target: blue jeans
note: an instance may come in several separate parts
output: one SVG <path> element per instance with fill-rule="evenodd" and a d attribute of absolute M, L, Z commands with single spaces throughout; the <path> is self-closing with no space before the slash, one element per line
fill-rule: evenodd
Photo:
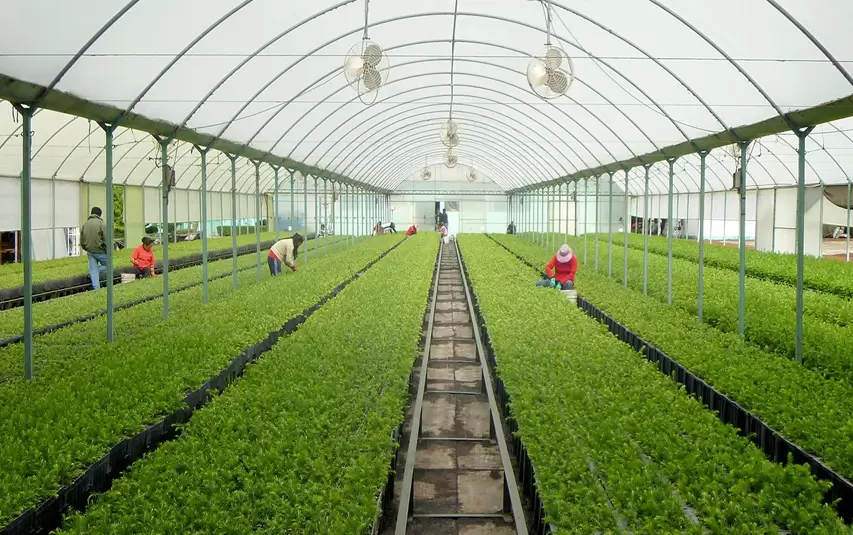
<path fill-rule="evenodd" d="M 268 263 L 271 275 L 276 276 L 281 274 L 281 270 L 282 262 L 276 258 L 268 256 Z"/>
<path fill-rule="evenodd" d="M 87 252 L 89 268 L 89 273 L 92 284 L 92 288 L 97 291 L 100 287 L 100 274 L 106 272 L 107 262 L 107 253 L 95 253 Z"/>
<path fill-rule="evenodd" d="M 550 283 L 550 279 L 543 279 L 536 282 L 536 286 L 543 287 L 548 287 Z M 567 281 L 563 285 L 562 289 L 565 290 L 574 289 L 573 281 Z"/>

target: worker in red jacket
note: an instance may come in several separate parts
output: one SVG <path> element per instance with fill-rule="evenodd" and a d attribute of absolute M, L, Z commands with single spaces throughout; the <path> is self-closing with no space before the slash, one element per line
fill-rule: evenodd
<path fill-rule="evenodd" d="M 546 266 L 547 279 L 537 281 L 536 285 L 538 286 L 555 288 L 563 290 L 574 289 L 574 280 L 578 267 L 578 262 L 572 250 L 567 244 L 563 244 L 555 256 L 550 260 Z"/>
<path fill-rule="evenodd" d="M 415 234 L 417 233 L 417 227 L 414 223 L 413 225 L 409 227 L 406 233 L 406 237 L 410 237 Z"/>
<path fill-rule="evenodd" d="M 152 250 L 153 240 L 147 236 L 142 238 L 142 243 L 134 249 L 131 257 L 131 261 L 134 267 L 134 272 L 137 278 L 141 278 L 156 277 L 155 271 L 155 258 Z"/>

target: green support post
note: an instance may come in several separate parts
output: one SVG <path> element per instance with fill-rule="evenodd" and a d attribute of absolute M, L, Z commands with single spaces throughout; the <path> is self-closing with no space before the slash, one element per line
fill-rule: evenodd
<path fill-rule="evenodd" d="M 588 177 L 584 179 L 584 237 L 583 246 L 584 244 L 583 253 L 584 255 L 583 260 L 584 266 L 588 265 L 588 196 L 588 182 L 589 180 Z"/>
<path fill-rule="evenodd" d="M 704 289 L 704 256 L 705 240 L 704 235 L 705 213 L 705 191 L 707 162 L 706 162 L 708 151 L 700 151 L 700 182 L 699 205 L 699 229 L 698 233 L 699 241 L 699 259 L 697 313 L 699 321 L 703 321 Z"/>
<path fill-rule="evenodd" d="M 775 247 L 776 223 L 777 219 L 776 215 L 777 211 L 777 195 L 778 189 L 774 186 L 773 193 L 772 223 L 771 248 L 771 252 L 775 253 Z M 849 191 L 849 182 L 848 184 L 848 193 Z"/>
<path fill-rule="evenodd" d="M 643 210 L 644 221 L 642 226 L 644 238 L 643 271 L 643 295 L 647 295 L 648 283 L 648 248 L 650 225 L 648 198 L 649 190 L 649 175 L 650 165 L 644 165 L 645 170 L 644 183 L 644 212 Z"/>
<path fill-rule="evenodd" d="M 328 218 L 328 201 L 329 203 L 327 192 L 327 179 L 324 178 L 324 186 L 323 190 L 324 194 L 324 225 L 325 229 L 324 242 L 323 246 L 324 248 L 324 255 L 328 255 L 328 239 L 325 238 L 328 236 L 329 229 Z"/>
<path fill-rule="evenodd" d="M 36 108 L 14 105 L 22 117 L 22 142 L 21 203 L 21 217 L 22 227 L 21 238 L 24 285 L 24 368 L 26 380 L 32 380 L 34 375 L 33 354 L 32 291 L 32 267 L 33 263 L 32 246 L 32 137 L 32 119 Z"/>
<path fill-rule="evenodd" d="M 161 151 L 162 187 L 161 185 L 162 199 L 162 231 L 165 237 L 162 241 L 163 251 L 162 271 L 163 283 L 163 315 L 165 321 L 169 316 L 169 262 L 168 251 L 169 247 L 168 232 L 168 204 L 170 189 L 171 189 L 168 163 L 168 149 L 169 139 L 159 139 Z"/>
<path fill-rule="evenodd" d="M 847 190 L 847 203 L 846 226 L 845 234 L 846 236 L 846 242 L 845 251 L 846 261 L 849 262 L 850 260 L 850 244 L 851 202 L 851 183 L 848 179 Z M 775 237 L 775 231 L 774 234 Z"/>
<path fill-rule="evenodd" d="M 820 216 L 819 214 L 820 223 L 818 227 L 819 232 L 818 241 L 819 250 L 818 253 L 818 258 L 821 259 L 823 258 L 823 237 L 824 215 L 825 185 L 821 179 L 820 188 Z"/>
<path fill-rule="evenodd" d="M 608 200 L 609 204 L 608 215 L 609 219 L 608 232 L 608 278 L 612 278 L 612 257 L 613 235 L 613 181 L 614 173 L 609 173 L 609 193 Z"/>
<path fill-rule="evenodd" d="M 801 130 L 795 130 L 799 142 L 798 147 L 798 173 L 796 225 L 797 249 L 796 248 L 797 260 L 796 311 L 795 356 L 796 362 L 801 364 L 803 359 L 803 316 L 804 308 L 803 297 L 804 275 L 804 252 L 805 200 L 805 176 L 806 172 L 805 161 L 806 139 L 814 127 L 809 127 Z"/>
<path fill-rule="evenodd" d="M 745 234 L 746 199 L 747 177 L 747 156 L 748 142 L 740 142 L 741 176 L 739 196 L 739 255 L 740 259 L 739 274 L 739 306 L 738 331 L 740 336 L 744 336 L 745 330 L 745 256 L 746 249 Z"/>
<path fill-rule="evenodd" d="M 237 264 L 237 208 L 236 185 L 236 164 L 237 156 L 228 154 L 228 157 L 231 162 L 231 189 L 232 211 L 232 223 L 231 227 L 232 243 L 232 289 L 236 291 L 238 285 Z"/>
<path fill-rule="evenodd" d="M 106 162 L 105 177 L 106 201 L 105 205 L 106 219 L 106 234 L 105 238 L 107 262 L 106 270 L 107 312 L 106 316 L 107 340 L 111 344 L 114 340 L 114 222 L 113 170 L 114 142 L 114 132 L 117 125 L 100 123 L 101 128 L 105 131 L 105 158 Z"/>
<path fill-rule="evenodd" d="M 577 255 L 579 247 L 579 218 L 578 203 L 577 199 L 578 195 L 578 183 L 579 182 L 575 181 L 574 203 L 574 209 L 575 215 L 574 222 L 575 220 L 574 239 L 574 254 Z"/>
<path fill-rule="evenodd" d="M 630 169 L 625 169 L 625 186 L 623 194 L 624 202 L 624 214 L 625 212 L 623 228 L 624 233 L 623 238 L 623 286 L 627 289 L 628 283 L 628 241 L 631 223 L 629 200 L 629 177 Z"/>
<path fill-rule="evenodd" d="M 201 206 L 202 228 L 202 248 L 203 304 L 208 304 L 209 300 L 208 248 L 208 224 L 207 201 L 207 179 L 206 158 L 209 148 L 202 148 L 196 147 L 201 156 L 201 178 L 202 200 Z"/>
<path fill-rule="evenodd" d="M 595 182 L 595 195 L 594 197 L 595 209 L 594 236 L 595 234 L 594 247 L 594 269 L 596 273 L 598 273 L 599 265 L 599 239 L 598 239 L 600 228 L 599 226 L 600 222 L 600 203 L 599 199 L 600 181 L 600 177 L 596 177 Z"/>
<path fill-rule="evenodd" d="M 314 217 L 315 239 L 315 243 L 319 245 L 319 236 L 320 232 L 319 221 L 319 210 L 318 187 L 318 180 L 316 176 L 313 177 L 314 187 Z"/>
<path fill-rule="evenodd" d="M 668 210 L 667 231 L 668 253 L 667 288 L 667 304 L 672 305 L 672 283 L 673 261 L 673 194 L 674 172 L 674 165 L 677 159 L 673 158 L 668 160 L 669 167 L 668 182 Z"/>
<path fill-rule="evenodd" d="M 288 170 L 290 177 L 290 205 L 288 231 L 292 234 L 294 230 L 294 223 L 293 219 L 296 212 L 295 194 L 294 189 L 295 183 L 294 170 Z"/>
<path fill-rule="evenodd" d="M 304 231 L 306 234 L 306 239 L 308 232 L 308 203 L 307 199 L 308 185 L 308 175 L 303 175 L 304 180 L 303 193 L 303 201 L 304 215 L 303 219 L 305 227 Z M 305 264 L 307 264 L 309 255 L 309 249 L 306 242 L 304 253 Z"/>
<path fill-rule="evenodd" d="M 279 241 L 279 170 L 279 166 L 273 166 L 274 174 L 274 192 L 273 205 L 274 203 L 273 213 L 271 218 L 274 222 L 275 230 L 275 241 Z"/>
<path fill-rule="evenodd" d="M 255 225 L 256 229 L 256 282 L 260 282 L 261 278 L 260 228 L 261 224 L 260 220 L 261 216 L 260 189 L 259 181 L 260 181 L 260 161 L 254 162 L 255 170 L 255 182 L 256 188 L 255 192 L 256 200 L 256 221 Z"/>

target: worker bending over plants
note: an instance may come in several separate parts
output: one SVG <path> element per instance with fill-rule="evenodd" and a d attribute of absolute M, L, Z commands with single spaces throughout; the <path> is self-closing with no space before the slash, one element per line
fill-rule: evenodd
<path fill-rule="evenodd" d="M 567 244 L 563 244 L 558 251 L 547 264 L 545 269 L 547 276 L 545 279 L 536 282 L 536 286 L 555 288 L 559 290 L 568 290 L 574 288 L 574 280 L 578 267 L 578 262 L 572 250 Z"/>
<path fill-rule="evenodd" d="M 298 271 L 294 260 L 298 255 L 298 248 L 304 242 L 304 238 L 297 232 L 292 237 L 279 240 L 270 248 L 268 256 L 268 262 L 270 270 L 272 276 L 276 276 L 281 274 L 282 262 L 290 268 L 294 272 Z"/>
<path fill-rule="evenodd" d="M 417 228 L 416 224 L 412 224 L 408 229 L 406 233 L 406 237 L 410 237 L 416 234 L 417 234 Z"/>

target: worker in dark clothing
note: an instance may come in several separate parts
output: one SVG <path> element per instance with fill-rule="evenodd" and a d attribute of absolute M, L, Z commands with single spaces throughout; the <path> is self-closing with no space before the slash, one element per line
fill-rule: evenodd
<path fill-rule="evenodd" d="M 578 262 L 571 249 L 567 244 L 563 244 L 555 256 L 550 260 L 546 266 L 546 270 L 547 278 L 536 282 L 536 286 L 556 288 L 556 289 L 567 290 L 574 288 L 574 280 L 578 267 Z"/>
<path fill-rule="evenodd" d="M 515 223 L 511 221 L 507 228 L 507 234 L 511 234 L 509 235 L 515 234 L 516 228 L 514 224 Z"/>
<path fill-rule="evenodd" d="M 93 207 L 90 216 L 81 229 L 80 238 L 80 244 L 82 249 L 87 253 L 89 268 L 89 272 L 92 288 L 97 291 L 100 287 L 100 274 L 106 272 L 107 260 L 105 234 L 106 227 L 105 222 L 101 219 L 102 211 L 99 207 Z"/>
<path fill-rule="evenodd" d="M 398 233 L 396 231 L 395 223 L 393 222 L 391 222 L 386 229 L 389 233 L 394 233 L 394 234 Z"/>
<path fill-rule="evenodd" d="M 438 214 L 438 218 L 439 228 L 442 226 L 447 227 L 448 225 L 448 217 L 446 211 L 446 209 L 442 209 L 442 213 Z"/>

